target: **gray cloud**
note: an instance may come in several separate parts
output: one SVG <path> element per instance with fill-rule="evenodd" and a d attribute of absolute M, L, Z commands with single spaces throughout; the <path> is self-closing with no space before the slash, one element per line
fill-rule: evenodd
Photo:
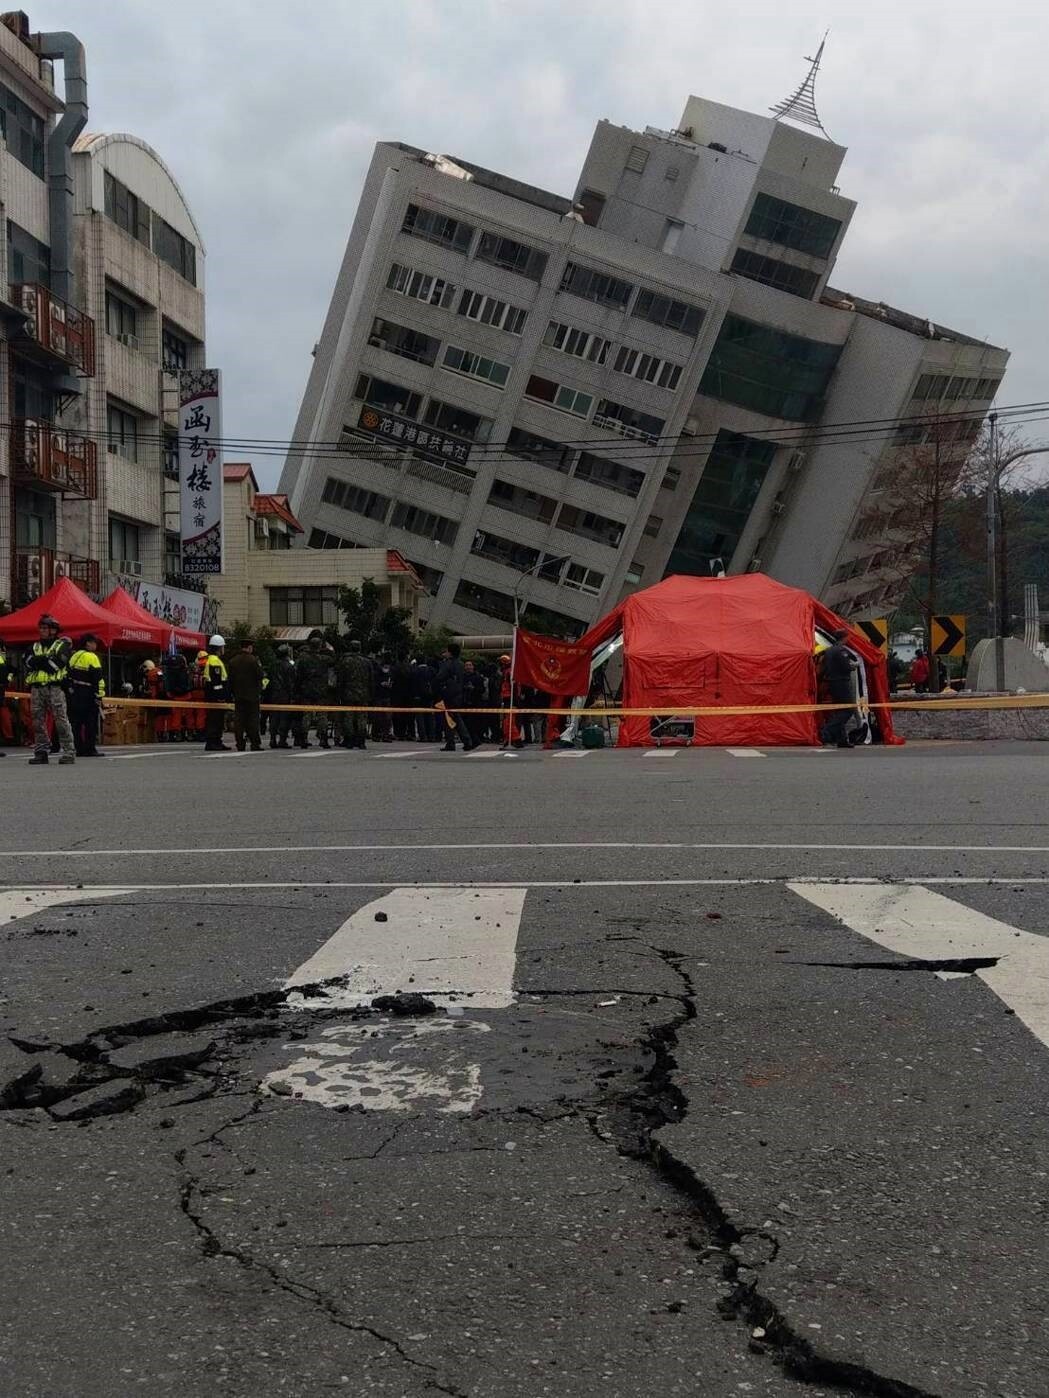
<path fill-rule="evenodd" d="M 841 189 L 861 203 L 834 278 L 836 285 L 923 314 L 1014 351 L 1002 401 L 1031 403 L 1043 397 L 1049 210 L 1046 169 L 1049 96 L 1041 69 L 1049 34 L 1049 11 L 1023 0 L 987 5 L 889 0 L 863 7 L 836 0 L 760 0 L 737 9 L 709 2 L 667 9 L 639 0 L 535 0 L 515 9 L 496 0 L 299 0 L 293 7 L 273 0 L 184 0 L 176 7 L 150 0 L 113 0 L 88 8 L 48 0 L 30 9 L 33 28 L 74 28 L 87 45 L 93 130 L 129 130 L 153 144 L 184 186 L 208 245 L 209 358 L 226 371 L 226 436 L 288 439 L 373 144 L 387 137 L 457 154 L 555 190 L 570 193 L 596 120 L 673 127 L 690 92 L 760 112 L 794 88 L 828 20 L 832 28 L 818 90 L 819 109 L 832 138 L 849 147 Z M 253 453 L 262 481 L 274 481 L 281 458 Z"/>

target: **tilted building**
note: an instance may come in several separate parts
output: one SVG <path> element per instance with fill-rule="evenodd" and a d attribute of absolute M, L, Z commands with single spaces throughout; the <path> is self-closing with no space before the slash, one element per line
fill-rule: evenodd
<path fill-rule="evenodd" d="M 428 587 L 427 620 L 471 634 L 503 628 L 519 612 L 535 629 L 575 633 L 632 589 L 673 573 L 762 570 L 857 616 L 891 604 L 912 542 L 877 505 L 894 461 L 929 429 L 910 420 L 950 412 L 955 451 L 966 451 L 1005 371 L 1006 351 L 827 285 L 855 208 L 836 183 L 845 153 L 798 110 L 764 117 L 691 96 L 675 132 L 598 124 L 572 200 L 473 165 L 394 142 L 375 148 L 280 482 L 312 548 L 390 546 L 409 559 Z"/>

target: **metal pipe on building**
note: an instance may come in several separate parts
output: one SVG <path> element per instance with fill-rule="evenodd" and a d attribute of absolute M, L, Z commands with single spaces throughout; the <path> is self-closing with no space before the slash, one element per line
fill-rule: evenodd
<path fill-rule="evenodd" d="M 65 110 L 48 137 L 47 148 L 47 176 L 49 208 L 51 259 L 51 291 L 64 301 L 74 304 L 73 252 L 74 180 L 72 147 L 87 123 L 88 113 L 85 49 L 79 39 L 67 30 L 35 34 L 33 44 L 41 59 L 59 59 L 63 62 Z"/>

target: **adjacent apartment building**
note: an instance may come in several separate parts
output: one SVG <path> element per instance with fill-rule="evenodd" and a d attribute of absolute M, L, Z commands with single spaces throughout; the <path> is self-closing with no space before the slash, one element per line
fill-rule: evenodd
<path fill-rule="evenodd" d="M 376 146 L 294 432 L 280 485 L 314 549 L 390 546 L 408 558 L 427 586 L 424 616 L 466 634 L 504 629 L 518 611 L 535 629 L 575 634 L 629 591 L 672 573 L 762 570 L 856 616 L 881 612 L 894 601 L 913 541 L 886 500 L 896 459 L 948 416 L 956 452 L 965 453 L 1004 374 L 1007 352 L 927 320 L 833 289 L 828 283 L 856 206 L 836 184 L 846 151 L 819 131 L 690 96 L 676 131 L 634 130 L 599 122 L 572 199 L 547 192 L 470 163 L 395 142 Z"/>
<path fill-rule="evenodd" d="M 38 595 L 64 574 L 99 595 L 115 580 L 178 584 L 177 389 L 172 370 L 204 364 L 204 245 L 184 195 L 158 154 L 133 135 L 88 135 L 86 54 L 74 35 L 32 33 L 23 12 L 0 16 L 0 200 L 3 204 L 0 375 L 6 394 L 8 430 L 0 435 L 0 597 L 16 607 Z M 55 65 L 62 71 L 63 98 L 55 94 Z"/>

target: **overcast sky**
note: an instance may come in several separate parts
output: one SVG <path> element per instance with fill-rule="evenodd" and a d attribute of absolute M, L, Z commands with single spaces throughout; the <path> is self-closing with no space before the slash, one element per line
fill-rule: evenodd
<path fill-rule="evenodd" d="M 923 0 L 880 0 L 873 6 L 843 0 L 754 0 L 742 7 L 702 0 L 657 6 L 650 0 L 271 0 L 98 0 L 88 4 L 27 1 L 32 29 L 73 29 L 86 44 L 92 131 L 132 132 L 154 146 L 181 182 L 207 244 L 208 359 L 225 374 L 225 435 L 288 441 L 373 145 L 388 138 L 459 156 L 570 195 L 596 120 L 606 117 L 622 125 L 674 127 L 690 92 L 761 113 L 796 87 L 825 27 L 831 30 L 817 89 L 818 109 L 831 138 L 849 147 L 840 186 L 860 204 L 833 278 L 835 285 L 909 310 L 1013 350 L 1000 402 L 1016 405 L 1049 398 L 1046 321 L 1049 286 L 1049 90 L 1044 71 L 1049 19 L 1044 0 Z M 281 457 L 255 455 L 260 481 L 274 483 Z"/>

